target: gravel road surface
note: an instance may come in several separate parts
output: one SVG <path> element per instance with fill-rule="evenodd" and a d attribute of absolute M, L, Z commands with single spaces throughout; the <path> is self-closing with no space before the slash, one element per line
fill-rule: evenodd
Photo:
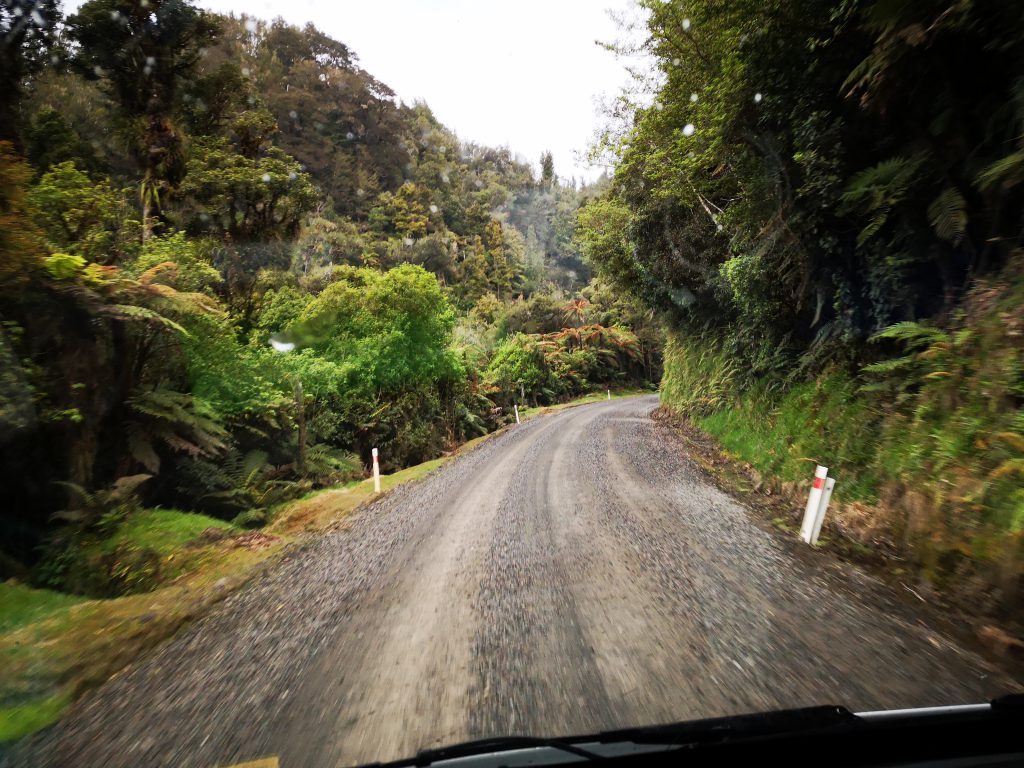
<path fill-rule="evenodd" d="M 402 487 L 358 513 L 350 528 L 322 536 L 73 708 L 59 724 L 22 745 L 11 765 L 142 766 L 215 766 L 278 754 L 282 768 L 346 765 L 407 756 L 423 748 L 474 738 L 510 734 L 558 735 L 791 706 L 838 702 L 856 710 L 979 701 L 1005 691 L 1009 684 L 975 655 L 912 618 L 870 578 L 853 567 L 838 579 L 823 555 L 802 556 L 784 535 L 757 524 L 748 510 L 715 488 L 686 457 L 680 442 L 648 417 L 658 398 L 651 396 L 594 403 L 534 419 L 488 441 L 417 484 Z"/>

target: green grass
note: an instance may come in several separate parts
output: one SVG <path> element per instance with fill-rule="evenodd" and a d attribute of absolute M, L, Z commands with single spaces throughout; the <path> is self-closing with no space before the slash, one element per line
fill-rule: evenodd
<path fill-rule="evenodd" d="M 69 607 L 82 602 L 83 598 L 44 589 L 35 589 L 13 582 L 2 582 L 0 586 L 0 633 L 8 632 L 20 627 L 45 619 Z"/>
<path fill-rule="evenodd" d="M 183 512 L 171 509 L 147 509 L 131 515 L 118 529 L 114 535 L 106 542 L 105 547 L 115 548 L 120 544 L 127 543 L 139 548 L 150 549 L 164 556 L 172 554 L 181 549 L 187 543 L 194 540 L 208 528 L 218 528 L 227 531 L 235 531 L 234 526 L 224 521 L 197 513 Z"/>
<path fill-rule="evenodd" d="M 858 384 L 844 373 L 834 372 L 814 381 L 795 386 L 782 395 L 772 395 L 756 385 L 729 406 L 695 419 L 696 424 L 717 438 L 729 454 L 751 465 L 761 473 L 787 481 L 805 481 L 811 474 L 816 463 L 829 467 L 829 473 L 842 486 L 836 491 L 844 500 L 877 501 L 879 478 L 869 470 L 878 452 L 879 436 L 878 422 L 867 401 L 857 390 Z"/>
<path fill-rule="evenodd" d="M 11 707 L 0 708 L 0 744 L 18 739 L 42 728 L 56 721 L 72 699 L 70 692 L 64 691 L 54 695 Z"/>

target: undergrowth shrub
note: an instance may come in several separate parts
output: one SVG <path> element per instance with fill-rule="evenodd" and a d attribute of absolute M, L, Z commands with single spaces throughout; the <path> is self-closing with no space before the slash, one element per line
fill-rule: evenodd
<path fill-rule="evenodd" d="M 1024 556 L 1024 290 L 1024 259 L 1018 257 L 995 279 L 975 283 L 957 313 L 940 324 L 900 323 L 877 334 L 874 340 L 880 359 L 857 372 L 835 366 L 819 373 L 815 379 L 781 386 L 778 377 L 755 377 L 737 368 L 721 339 L 670 335 L 666 344 L 662 402 L 717 437 L 727 452 L 781 481 L 805 482 L 815 462 L 825 464 L 837 479 L 836 502 L 860 502 L 869 506 L 875 528 L 883 528 L 909 555 L 923 581 L 980 600 L 990 609 L 1007 608 L 1019 602 Z"/>

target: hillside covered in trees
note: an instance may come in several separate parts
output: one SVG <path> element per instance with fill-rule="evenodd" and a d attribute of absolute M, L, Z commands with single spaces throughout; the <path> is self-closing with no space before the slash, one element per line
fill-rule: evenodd
<path fill-rule="evenodd" d="M 918 589 L 955 591 L 978 607 L 1010 615 L 1024 593 L 1024 314 L 1024 16 L 1019 3 L 884 2 L 641 0 L 647 16 L 634 50 L 650 56 L 656 72 L 622 108 L 596 151 L 612 157 L 616 167 L 610 187 L 582 208 L 580 237 L 587 258 L 605 278 L 662 313 L 670 330 L 662 388 L 664 402 L 719 438 L 726 449 L 768 478 L 806 483 L 815 461 L 830 467 L 842 503 L 833 532 L 846 532 L 864 549 L 891 552 L 921 581 Z"/>
<path fill-rule="evenodd" d="M 0 321 L 0 476 L 5 489 L 0 574 L 83 594 L 108 595 L 143 589 L 158 578 L 151 551 L 97 545 L 146 506 L 203 513 L 244 526 L 261 526 L 282 500 L 364 474 L 371 447 L 379 447 L 385 471 L 423 461 L 509 422 L 512 403 L 547 404 L 601 388 L 656 382 L 660 376 L 660 332 L 650 310 L 593 279 L 576 242 L 576 211 L 599 190 L 559 179 L 547 154 L 539 174 L 509 151 L 463 142 L 421 103 L 408 105 L 361 67 L 354 51 L 315 28 L 209 14 L 182 0 L 91 0 L 65 18 L 55 0 L 17 1 L 0 9 L 0 31 L 8 42 L 0 71 Z"/>

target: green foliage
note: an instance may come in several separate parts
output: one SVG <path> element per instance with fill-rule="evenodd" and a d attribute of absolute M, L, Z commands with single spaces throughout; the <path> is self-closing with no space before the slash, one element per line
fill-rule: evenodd
<path fill-rule="evenodd" d="M 39 173 L 43 173 L 52 167 L 67 162 L 81 162 L 86 171 L 95 172 L 99 170 L 100 163 L 92 146 L 83 140 L 60 112 L 52 106 L 46 105 L 33 114 L 25 136 L 25 151 L 28 160 Z"/>
<path fill-rule="evenodd" d="M 42 235 L 33 220 L 33 212 L 26 199 L 26 191 L 32 171 L 13 150 L 8 142 L 0 141 L 0 296 L 8 298 L 25 285 L 35 271 L 41 268 L 41 258 L 44 254 Z"/>
<path fill-rule="evenodd" d="M 191 542 L 202 542 L 202 536 L 213 529 L 223 535 L 235 531 L 234 526 L 208 516 L 168 509 L 142 509 L 134 506 L 128 513 L 105 516 L 106 524 L 99 528 L 80 530 L 72 537 L 63 537 L 58 544 L 52 545 L 50 552 L 37 569 L 37 579 L 77 594 L 106 597 L 149 591 L 164 581 L 173 578 L 188 567 L 190 554 L 187 548 Z"/>
<path fill-rule="evenodd" d="M 212 16 L 195 8 L 185 0 L 90 0 L 65 22 L 67 34 L 77 44 L 72 62 L 74 69 L 86 78 L 100 81 L 119 111 L 121 129 L 141 176 L 139 187 L 144 235 L 151 233 L 155 217 L 160 216 L 165 194 L 179 182 L 185 170 L 182 135 L 173 122 L 172 113 L 181 85 L 192 77 L 203 49 L 214 37 L 218 26 Z"/>
<path fill-rule="evenodd" d="M 616 161 L 615 177 L 603 200 L 591 202 L 580 211 L 578 241 L 590 261 L 609 279 L 670 314 L 672 324 L 696 335 L 715 327 L 745 366 L 760 374 L 794 362 L 812 370 L 864 358 L 866 337 L 886 326 L 950 311 L 972 277 L 997 272 L 1021 240 L 1013 210 L 1019 210 L 1024 190 L 1018 183 L 1021 113 L 1016 65 L 1024 45 L 1024 20 L 1000 6 L 986 4 L 940 14 L 926 4 L 853 3 L 828 11 L 812 0 L 730 4 L 653 0 L 641 3 L 648 13 L 644 52 L 652 56 L 662 78 L 650 106 L 628 105 L 629 123 L 613 124 L 596 149 Z M 906 72 L 929 72 L 924 85 L 913 85 Z M 949 60 L 970 61 L 968 66 L 948 68 Z"/>
<path fill-rule="evenodd" d="M 362 69 L 347 47 L 314 28 L 208 15 L 185 0 L 88 0 L 64 24 L 66 65 L 39 72 L 37 53 L 21 47 L 23 83 L 34 99 L 12 116 L 36 172 L 5 144 L 0 147 L 0 303 L 4 334 L 0 348 L 0 418 L 7 429 L 0 444 L 0 480 L 13 489 L 0 561 L 4 574 L 37 565 L 36 579 L 72 590 L 105 595 L 147 589 L 174 572 L 159 548 L 126 535 L 109 544 L 113 529 L 130 525 L 145 501 L 262 525 L 277 503 L 313 488 L 345 481 L 364 472 L 371 446 L 380 448 L 388 469 L 429 459 L 495 427 L 505 418 L 489 395 L 506 396 L 486 372 L 499 340 L 523 330 L 542 371 L 531 394 L 550 403 L 598 385 L 650 377 L 654 331 L 640 339 L 626 328 L 642 316 L 607 298 L 595 325 L 590 298 L 562 293 L 584 285 L 588 274 L 575 241 L 576 208 L 592 192 L 558 180 L 549 156 L 541 180 L 509 151 L 462 142 L 421 103 L 406 106 Z M 154 476 L 136 501 L 114 499 L 118 479 L 143 470 Z M 57 8 L 39 3 L 45 24 L 26 38 L 48 46 Z M 49 517 L 66 504 L 65 487 L 82 499 L 70 519 Z"/>
<path fill-rule="evenodd" d="M 522 334 L 517 334 L 506 339 L 499 345 L 489 363 L 485 375 L 485 380 L 488 385 L 504 393 L 506 401 L 516 399 L 520 385 L 533 396 L 540 392 L 547 379 L 540 350 L 529 336 Z"/>
<path fill-rule="evenodd" d="M 142 283 L 167 285 L 179 291 L 192 293 L 208 292 L 222 281 L 219 271 L 212 266 L 203 251 L 202 243 L 187 239 L 184 233 L 179 232 L 162 236 L 149 238 L 142 246 L 140 255 L 127 266 Z"/>
<path fill-rule="evenodd" d="M 414 265 L 404 265 L 382 274 L 369 269 L 349 269 L 310 303 L 291 331 L 295 336 L 344 368 L 349 387 L 367 392 L 399 389 L 441 379 L 454 373 L 456 364 L 448 350 L 455 315 L 433 275 Z"/>
<path fill-rule="evenodd" d="M 874 341 L 896 354 L 865 366 L 859 379 L 837 369 L 781 390 L 768 379 L 752 382 L 744 378 L 733 357 L 711 339 L 671 336 L 666 351 L 662 398 L 671 409 L 688 414 L 721 441 L 725 449 L 768 476 L 804 483 L 812 462 L 824 464 L 837 479 L 837 500 L 881 504 L 879 525 L 910 551 L 925 577 L 943 586 L 971 571 L 1001 589 L 1000 598 L 1007 603 L 1016 599 L 1013 585 L 1019 577 L 1024 511 L 1020 477 L 1024 469 L 1021 404 L 1024 387 L 1024 360 L 1018 338 L 1022 328 L 1020 262 L 1015 259 L 1000 279 L 978 283 L 970 291 L 957 318 L 946 327 L 910 322 L 898 323 L 874 335 Z"/>
<path fill-rule="evenodd" d="M 59 0 L 8 0 L 0 10 L 0 37 L 3 41 L 3 54 L 0 58 L 0 142 L 10 141 L 16 138 L 14 134 L 15 121 L 14 110 L 24 94 L 25 85 L 29 78 L 39 72 L 47 62 L 57 41 L 57 27 L 61 16 Z"/>
<path fill-rule="evenodd" d="M 166 389 L 157 389 L 136 393 L 126 403 L 132 415 L 124 426 L 127 447 L 132 458 L 150 472 L 159 472 L 161 462 L 157 448 L 163 447 L 192 456 L 214 456 L 225 450 L 227 433 L 218 421 L 211 407 L 189 395 Z"/>
<path fill-rule="evenodd" d="M 46 270 L 51 277 L 56 280 L 69 280 L 79 275 L 87 263 L 86 259 L 80 256 L 61 253 L 54 253 L 47 257 L 43 262 Z"/>
<path fill-rule="evenodd" d="M 137 249 L 140 227 L 128 205 L 124 192 L 114 189 L 108 180 L 95 182 L 76 168 L 74 161 L 66 161 L 49 169 L 31 191 L 28 198 L 37 215 L 37 220 L 45 232 L 51 249 L 69 252 L 100 264 L 118 263 L 130 255 Z"/>
<path fill-rule="evenodd" d="M 292 235 L 297 232 L 303 215 L 314 209 L 317 194 L 309 178 L 294 159 L 278 148 L 260 143 L 262 150 L 251 156 L 236 150 L 227 138 L 212 138 L 197 141 L 193 146 L 185 178 L 178 192 L 191 211 L 190 226 L 198 231 L 213 231 L 229 237 L 236 242 L 263 241 Z"/>

